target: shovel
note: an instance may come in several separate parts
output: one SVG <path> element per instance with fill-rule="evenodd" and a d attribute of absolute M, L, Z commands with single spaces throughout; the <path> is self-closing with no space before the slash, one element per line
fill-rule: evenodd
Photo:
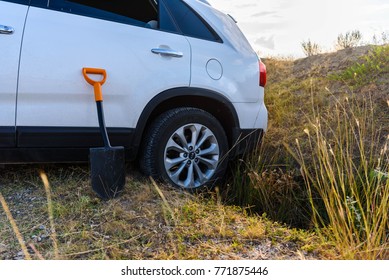
<path fill-rule="evenodd" d="M 103 109 L 103 99 L 101 87 L 105 82 L 107 75 L 105 69 L 91 68 L 83 68 L 82 71 L 84 77 L 87 82 L 94 87 L 94 93 L 97 109 L 98 118 L 100 131 L 104 142 L 104 147 L 90 148 L 89 161 L 90 159 L 91 183 L 93 189 L 101 199 L 106 199 L 114 198 L 121 193 L 125 184 L 125 166 L 124 147 L 112 147 L 109 140 L 105 124 Z M 96 81 L 90 78 L 87 74 L 97 75 L 101 75 L 102 79 L 100 81 Z"/>

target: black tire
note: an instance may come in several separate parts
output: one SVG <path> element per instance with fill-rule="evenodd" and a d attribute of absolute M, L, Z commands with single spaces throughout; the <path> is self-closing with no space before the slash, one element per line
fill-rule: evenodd
<path fill-rule="evenodd" d="M 148 128 L 142 143 L 142 149 L 140 157 L 140 168 L 143 173 L 156 179 L 172 185 L 175 187 L 191 190 L 196 190 L 214 187 L 223 177 L 227 168 L 228 163 L 228 159 L 226 155 L 228 150 L 228 144 L 226 135 L 222 127 L 216 118 L 207 112 L 203 110 L 195 108 L 184 107 L 170 110 L 158 116 Z"/>

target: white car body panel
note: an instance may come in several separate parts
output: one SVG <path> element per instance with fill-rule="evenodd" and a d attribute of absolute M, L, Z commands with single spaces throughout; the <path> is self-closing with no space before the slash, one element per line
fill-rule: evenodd
<path fill-rule="evenodd" d="M 1 69 L 0 74 L 0 126 L 15 126 L 15 117 L 16 101 L 17 85 L 19 62 L 20 49 L 22 38 L 24 25 L 28 7 L 24 5 L 20 5 L 12 3 L 0 2 L 0 25 L 9 26 L 16 30 L 11 34 L 0 34 L 0 45 L 1 49 L 0 64 Z"/>
<path fill-rule="evenodd" d="M 215 9 L 208 4 L 197 0 L 185 0 L 202 16 L 207 19 L 207 21 L 223 40 L 223 44 L 215 43 L 193 38 L 188 38 L 192 48 L 192 69 L 191 86 L 204 87 L 219 92 L 226 97 L 233 103 L 238 115 L 241 128 L 246 129 L 254 128 L 267 129 L 268 113 L 264 101 L 264 88 L 259 86 L 259 58 L 245 37 L 231 17 Z M 217 80 L 212 80 L 207 76 L 205 64 L 208 60 L 213 58 L 219 61 L 223 70 L 223 74 L 221 78 Z M 255 103 L 253 104 L 243 104 L 239 103 Z M 253 118 L 254 115 L 258 117 Z"/>
<path fill-rule="evenodd" d="M 224 95 L 232 102 L 257 102 L 260 97 L 259 92 L 259 86 L 258 59 L 255 53 L 246 54 L 238 53 L 228 45 L 220 43 L 213 42 L 187 37 L 192 47 L 192 65 L 191 86 L 196 87 L 208 88 Z M 211 59 L 215 59 L 222 65 L 222 75 L 220 79 L 216 80 L 210 78 L 206 70 L 206 64 Z"/>

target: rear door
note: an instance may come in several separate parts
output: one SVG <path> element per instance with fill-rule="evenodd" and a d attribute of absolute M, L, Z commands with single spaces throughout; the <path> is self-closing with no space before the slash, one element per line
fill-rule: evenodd
<path fill-rule="evenodd" d="M 169 26 L 166 12 L 161 12 L 156 0 L 107 1 L 75 0 L 71 1 L 59 0 L 32 0 L 26 27 L 21 59 L 17 114 L 18 146 L 23 147 L 84 147 L 101 145 L 101 138 L 99 134 L 97 116 L 92 87 L 85 82 L 81 70 L 84 67 L 105 68 L 108 75 L 107 80 L 103 87 L 105 118 L 109 133 L 115 139 L 115 133 L 123 139 L 124 143 L 113 140 L 113 144 L 127 145 L 144 107 L 156 94 L 173 87 L 188 86 L 190 79 L 190 46 L 185 37 L 172 32 L 165 32 L 163 26 Z M 160 50 L 168 51 L 167 55 L 161 54 Z"/>
<path fill-rule="evenodd" d="M 28 9 L 28 0 L 22 1 L 0 1 L 0 46 L 1 50 L 0 57 L 0 147 L 15 147 L 15 121 L 16 99 L 18 76 L 19 58 L 22 39 L 25 20 Z"/>

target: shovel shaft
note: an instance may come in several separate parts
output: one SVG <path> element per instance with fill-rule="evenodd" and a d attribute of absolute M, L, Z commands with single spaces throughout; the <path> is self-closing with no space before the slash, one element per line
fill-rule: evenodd
<path fill-rule="evenodd" d="M 102 91 L 101 89 L 101 85 L 100 83 L 96 83 L 93 85 L 94 89 L 95 100 L 96 102 L 99 101 L 103 101 Z"/>
<path fill-rule="evenodd" d="M 105 123 L 103 108 L 103 102 L 101 101 L 96 101 L 96 102 L 98 117 L 100 131 L 103 139 L 104 145 L 107 148 L 111 147 L 111 145 L 108 136 Z"/>

